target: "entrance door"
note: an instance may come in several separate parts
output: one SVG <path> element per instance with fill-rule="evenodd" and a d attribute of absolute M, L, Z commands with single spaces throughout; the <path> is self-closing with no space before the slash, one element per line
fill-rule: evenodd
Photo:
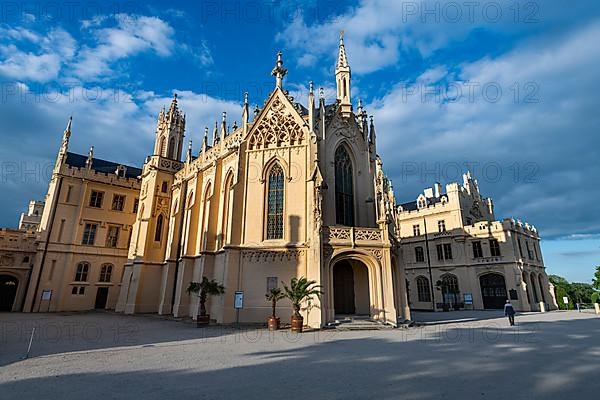
<path fill-rule="evenodd" d="M 480 276 L 480 283 L 482 294 L 484 309 L 502 309 L 507 299 L 507 295 L 504 277 L 499 274 L 491 273 Z"/>
<path fill-rule="evenodd" d="M 105 309 L 106 307 L 108 295 L 108 287 L 100 287 L 97 289 L 97 293 L 95 303 L 95 309 Z"/>
<path fill-rule="evenodd" d="M 0 311 L 12 311 L 13 308 L 18 286 L 18 279 L 11 276 L 5 275 L 0 275 Z"/>
<path fill-rule="evenodd" d="M 352 266 L 346 261 L 340 261 L 333 267 L 334 295 L 334 306 L 336 315 L 355 314 L 354 276 Z"/>

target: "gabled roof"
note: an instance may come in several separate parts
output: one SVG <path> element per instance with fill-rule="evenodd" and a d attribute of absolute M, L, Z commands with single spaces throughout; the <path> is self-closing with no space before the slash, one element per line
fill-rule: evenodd
<path fill-rule="evenodd" d="M 92 170 L 103 173 L 114 174 L 118 166 L 123 165 L 126 169 L 125 176 L 128 178 L 136 178 L 142 174 L 142 170 L 138 168 L 96 158 L 92 158 Z M 86 168 L 87 155 L 83 155 L 70 152 L 67 152 L 66 164 L 72 167 L 81 168 Z"/>

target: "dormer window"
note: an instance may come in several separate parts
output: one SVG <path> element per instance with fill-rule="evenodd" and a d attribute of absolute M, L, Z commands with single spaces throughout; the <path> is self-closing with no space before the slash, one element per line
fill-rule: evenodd
<path fill-rule="evenodd" d="M 125 166 L 121 165 L 119 165 L 116 170 L 115 173 L 118 177 L 124 177 L 126 176 L 126 172 L 127 170 Z"/>
<path fill-rule="evenodd" d="M 426 207 L 427 206 L 427 202 L 424 196 L 420 196 L 417 201 L 417 205 L 418 209 L 422 209 Z"/>

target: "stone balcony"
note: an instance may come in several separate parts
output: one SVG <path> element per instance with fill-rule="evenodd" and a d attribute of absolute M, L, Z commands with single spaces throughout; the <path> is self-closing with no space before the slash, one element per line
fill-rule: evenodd
<path fill-rule="evenodd" d="M 331 245 L 356 247 L 357 246 L 366 246 L 381 245 L 383 242 L 383 236 L 381 230 L 378 228 L 354 227 L 333 226 L 328 226 L 323 228 L 323 239 L 324 243 Z"/>

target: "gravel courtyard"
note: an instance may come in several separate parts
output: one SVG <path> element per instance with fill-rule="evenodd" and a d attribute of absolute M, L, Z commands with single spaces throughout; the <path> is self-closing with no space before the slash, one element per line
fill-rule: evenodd
<path fill-rule="evenodd" d="M 107 313 L 60 314 L 0 314 L 0 399 L 112 399 L 131 398 L 154 399 L 179 398 L 224 399 L 305 398 L 326 399 L 370 398 L 411 399 L 546 399 L 595 398 L 598 393 L 600 346 L 600 319 L 592 314 L 572 312 L 531 313 L 517 316 L 517 327 L 509 327 L 506 320 L 496 312 L 459 312 L 442 314 L 415 314 L 415 318 L 428 324 L 407 330 L 353 331 L 315 331 L 296 336 L 286 331 L 270 334 L 265 330 L 246 327 L 241 330 L 216 327 L 197 329 L 188 322 L 167 320 L 154 316 L 126 316 Z M 37 328 L 29 359 L 24 359 L 33 325 Z"/>

